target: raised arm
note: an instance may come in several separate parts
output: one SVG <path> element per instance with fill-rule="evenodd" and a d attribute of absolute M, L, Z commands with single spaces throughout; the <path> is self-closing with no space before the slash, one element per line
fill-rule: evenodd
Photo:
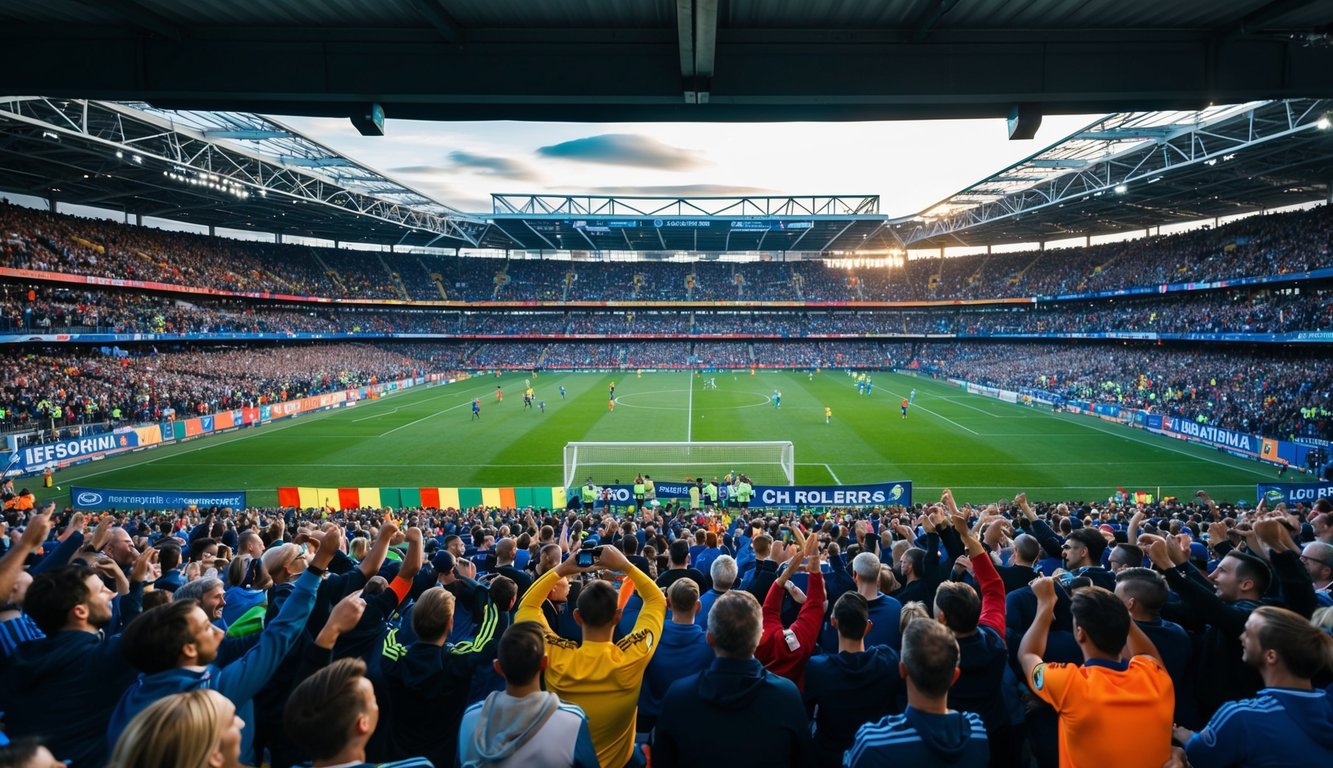
<path fill-rule="evenodd" d="M 1030 586 L 1037 599 L 1036 614 L 1032 623 L 1022 638 L 1018 652 L 1019 660 L 1025 679 L 1031 680 L 1033 670 L 1044 662 L 1043 657 L 1045 653 L 1049 631 L 1052 623 L 1056 603 L 1055 582 L 1049 577 L 1041 577 L 1034 580 Z"/>
<path fill-rule="evenodd" d="M 972 564 L 973 573 L 978 583 L 981 600 L 981 612 L 978 624 L 992 627 L 1003 640 L 1006 629 L 1006 598 L 1003 582 L 982 543 L 968 526 L 968 520 L 965 512 L 960 512 L 954 503 L 950 491 L 945 489 L 946 506 L 951 512 L 952 522 L 966 549 L 967 554 Z"/>
<path fill-rule="evenodd" d="M 391 520 L 386 518 L 381 525 L 377 536 L 359 567 L 366 580 L 373 578 L 382 566 L 392 539 L 399 529 L 397 525 Z M 330 563 L 335 553 L 330 552 L 328 556 Z M 319 555 L 324 555 L 322 543 Z"/>
<path fill-rule="evenodd" d="M 17 544 L 0 560 L 0 599 L 8 600 L 10 595 L 28 557 L 33 552 L 45 541 L 52 527 L 51 514 L 54 509 L 54 502 L 48 502 L 41 511 L 31 516 Z"/>

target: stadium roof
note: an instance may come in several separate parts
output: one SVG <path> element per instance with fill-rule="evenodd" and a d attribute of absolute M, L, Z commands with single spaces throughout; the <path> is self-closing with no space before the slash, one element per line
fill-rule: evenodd
<path fill-rule="evenodd" d="M 790 197 L 657 197 L 494 194 L 491 212 L 461 213 L 333 151 L 268 118 L 252 114 L 166 111 L 142 104 L 14 97 L 0 99 L 0 189 L 128 212 L 214 226 L 363 243 L 534 251 L 629 251 L 661 257 L 681 253 L 789 252 L 820 253 L 1029 242 L 1100 235 L 1328 199 L 1333 181 L 1333 100 L 1266 101 L 1187 112 L 1114 113 L 915 215 L 891 220 L 880 212 L 877 195 L 841 195 Z"/>
<path fill-rule="evenodd" d="M 28 97 L 0 98 L 0 188 L 61 201 L 205 225 L 358 242 L 466 247 L 478 245 L 485 224 L 333 151 L 269 119 L 248 113 L 163 111 L 147 105 Z"/>
<path fill-rule="evenodd" d="M 741 197 L 708 197 L 678 198 L 493 194 L 493 213 L 487 218 L 494 225 L 487 240 L 493 240 L 497 232 L 513 242 L 505 246 L 533 250 L 566 250 L 709 253 L 742 252 L 821 252 L 890 247 L 896 243 L 885 227 L 887 218 L 879 214 L 879 196 Z"/>
<path fill-rule="evenodd" d="M 905 245 L 919 247 L 1032 242 L 1146 229 L 1176 222 L 1215 218 L 1316 201 L 1329 201 L 1333 191 L 1333 100 L 1306 99 L 1211 107 L 1195 112 L 1138 112 L 1114 114 L 906 219 L 895 220 L 890 227 Z"/>
<path fill-rule="evenodd" d="M 106 0 L 0 0 L 0 92 L 150 102 L 157 106 L 277 114 L 362 116 L 373 102 L 393 118 L 608 121 L 817 120 L 1006 116 L 1017 106 L 1025 115 L 1185 108 L 1262 98 L 1333 97 L 1333 0 L 1215 0 L 1180 2 L 1153 0 L 863 0 L 397 0 Z"/>

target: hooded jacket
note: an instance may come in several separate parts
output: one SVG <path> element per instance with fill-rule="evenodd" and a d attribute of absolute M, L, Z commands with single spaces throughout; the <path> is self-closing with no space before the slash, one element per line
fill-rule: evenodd
<path fill-rule="evenodd" d="M 721 765 L 735 766 L 762 765 L 774 768 L 781 766 L 809 766 L 815 764 L 815 752 L 800 694 L 791 681 L 767 671 L 755 658 L 741 659 L 716 658 L 706 671 L 677 681 L 668 691 L 653 735 L 652 758 L 654 768 L 674 768 L 678 766 Z"/>
<path fill-rule="evenodd" d="M 1191 766 L 1205 768 L 1239 765 L 1256 768 L 1303 765 L 1326 765 L 1333 761 L 1333 702 L 1324 690 L 1306 691 L 1264 687 L 1256 698 L 1227 703 L 1217 712 L 1203 730 L 1195 734 L 1184 747 Z"/>
<path fill-rule="evenodd" d="M 864 723 L 876 721 L 891 713 L 901 712 L 905 701 L 906 688 L 898 669 L 899 655 L 889 646 L 873 646 L 860 653 L 843 652 L 813 657 L 807 664 L 803 697 L 808 706 L 817 708 L 813 716 L 816 726 L 814 737 L 820 766 L 840 766 L 844 751 L 852 744 L 857 728 Z"/>
<path fill-rule="evenodd" d="M 466 734 L 458 743 L 458 764 L 464 768 L 519 766 L 526 768 L 599 768 L 584 712 L 574 705 L 564 704 L 553 693 L 541 692 L 522 697 L 514 697 L 505 692 L 496 692 L 469 707 L 462 717 L 459 733 Z"/>
<path fill-rule="evenodd" d="M 499 638 L 508 626 L 508 613 L 499 611 L 492 603 L 488 608 L 475 638 L 454 645 L 440 646 L 418 640 L 407 648 L 387 640 L 383 645 L 381 662 L 385 686 L 393 713 L 388 726 L 394 754 L 423 755 L 437 765 L 451 765 L 458 750 L 459 734 L 468 732 L 457 730 L 459 719 L 465 708 L 472 679 L 478 668 L 494 659 Z"/>
<path fill-rule="evenodd" d="M 102 766 L 109 757 L 106 726 L 121 695 L 138 674 L 119 652 L 119 636 L 107 638 L 100 634 L 68 629 L 49 637 L 20 645 L 5 664 L 0 664 L 0 705 L 9 737 L 36 736 L 60 759 L 70 760 L 80 768 Z"/>
<path fill-rule="evenodd" d="M 908 705 L 903 714 L 886 717 L 875 723 L 866 723 L 858 731 L 853 745 L 846 754 L 844 764 L 853 768 L 868 768 L 898 766 L 949 766 L 953 768 L 987 768 L 989 761 L 989 752 L 986 732 L 979 716 L 973 713 L 951 711 L 943 715 L 923 712 Z"/>
<path fill-rule="evenodd" d="M 697 624 L 680 624 L 665 622 L 659 646 L 645 671 L 639 699 L 639 717 L 657 717 L 662 712 L 662 701 L 671 685 L 682 677 L 707 668 L 714 658 L 713 650 L 707 643 L 704 628 Z"/>
<path fill-rule="evenodd" d="M 316 591 L 322 579 L 314 573 L 306 570 L 294 583 L 294 588 L 276 617 L 261 634 L 258 641 L 244 656 L 222 668 L 212 664 L 202 668 L 174 667 L 157 673 L 140 675 L 138 681 L 125 690 L 105 732 L 108 745 L 113 745 L 135 715 L 159 699 L 174 694 L 202 688 L 212 688 L 232 701 L 240 718 L 246 722 L 242 735 L 240 760 L 252 764 L 255 720 L 253 698 L 269 680 L 291 650 L 305 626 L 316 598 Z"/>

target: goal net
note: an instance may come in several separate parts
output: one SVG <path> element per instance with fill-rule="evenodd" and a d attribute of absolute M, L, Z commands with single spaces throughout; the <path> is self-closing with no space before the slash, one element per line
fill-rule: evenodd
<path fill-rule="evenodd" d="M 718 476 L 734 471 L 746 474 L 753 484 L 794 484 L 794 449 L 791 441 L 769 441 L 765 442 L 570 442 L 564 447 L 564 485 L 571 487 L 591 475 L 599 485 L 617 479 L 630 483 L 638 472 L 653 475 L 655 480 L 678 481 L 685 477 Z"/>

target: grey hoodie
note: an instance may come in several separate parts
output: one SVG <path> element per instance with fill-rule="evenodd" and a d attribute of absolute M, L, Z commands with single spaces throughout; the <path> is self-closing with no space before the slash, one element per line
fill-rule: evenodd
<path fill-rule="evenodd" d="M 576 706 L 561 703 L 555 694 L 540 691 L 520 698 L 501 691 L 491 693 L 485 700 L 469 707 L 460 723 L 459 762 L 465 768 L 488 766 L 521 765 L 525 768 L 585 767 L 594 768 L 598 765 L 584 713 Z"/>

